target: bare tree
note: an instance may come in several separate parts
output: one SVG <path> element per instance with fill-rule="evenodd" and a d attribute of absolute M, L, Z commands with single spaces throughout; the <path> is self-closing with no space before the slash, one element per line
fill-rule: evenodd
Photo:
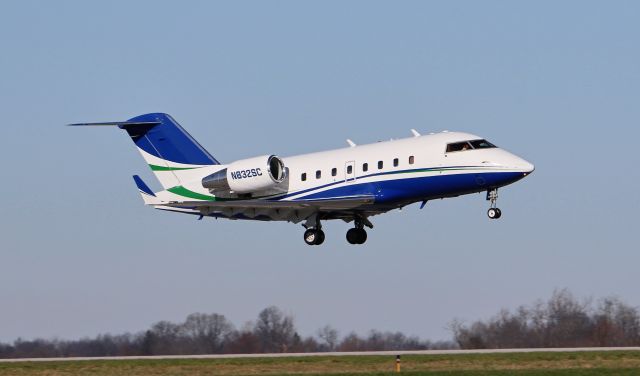
<path fill-rule="evenodd" d="M 164 355 L 167 354 L 181 354 L 181 347 L 179 343 L 180 337 L 180 325 L 167 321 L 161 321 L 151 326 L 148 340 L 150 341 L 149 347 L 152 354 Z"/>
<path fill-rule="evenodd" d="M 366 350 L 366 341 L 358 336 L 354 331 L 345 336 L 338 347 L 338 351 L 362 351 Z"/>
<path fill-rule="evenodd" d="M 616 298 L 605 298 L 600 301 L 598 308 L 594 316 L 595 326 L 594 333 L 595 341 L 598 346 L 632 346 L 640 344 L 640 318 L 637 310 L 625 304 Z"/>
<path fill-rule="evenodd" d="M 296 335 L 293 317 L 286 315 L 275 306 L 271 306 L 260 312 L 254 328 L 256 334 L 259 339 L 262 352 L 285 352 L 292 347 Z"/>
<path fill-rule="evenodd" d="M 232 324 L 222 315 L 214 313 L 212 314 L 195 313 L 189 315 L 184 323 L 181 327 L 182 334 L 187 337 L 193 346 L 192 353 L 222 353 L 225 339 L 229 336 L 233 329 Z"/>
<path fill-rule="evenodd" d="M 626 305 L 615 298 L 607 298 L 601 301 L 598 308 L 594 310 L 590 300 L 578 301 L 567 289 L 555 291 L 547 302 L 537 301 L 531 308 L 521 307 L 514 313 L 504 310 L 494 317 L 486 321 L 477 321 L 465 326 L 459 322 L 452 322 L 451 329 L 460 348 L 500 348 L 523 347 L 566 347 L 589 346 L 634 346 L 640 344 L 640 317 L 637 309 Z"/>
<path fill-rule="evenodd" d="M 328 351 L 334 351 L 338 342 L 338 331 L 329 325 L 325 325 L 325 326 L 319 329 L 317 333 L 318 337 L 323 341 Z"/>

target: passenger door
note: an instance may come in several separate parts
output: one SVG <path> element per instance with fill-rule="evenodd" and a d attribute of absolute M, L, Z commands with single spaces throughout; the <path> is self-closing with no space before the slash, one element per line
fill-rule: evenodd
<path fill-rule="evenodd" d="M 345 182 L 348 182 L 355 181 L 356 177 L 355 168 L 355 161 L 349 161 L 345 163 Z"/>

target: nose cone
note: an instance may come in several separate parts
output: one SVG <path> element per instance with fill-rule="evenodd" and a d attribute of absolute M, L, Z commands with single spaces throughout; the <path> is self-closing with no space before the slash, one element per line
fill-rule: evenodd
<path fill-rule="evenodd" d="M 525 176 L 530 174 L 531 173 L 535 170 L 535 166 L 531 163 L 519 157 L 516 166 L 516 168 L 522 172 Z"/>
<path fill-rule="evenodd" d="M 521 158 L 517 166 L 523 173 L 527 173 L 528 174 L 534 171 L 535 170 L 535 166 L 531 163 Z"/>
<path fill-rule="evenodd" d="M 533 164 L 526 160 L 514 154 L 501 150 L 500 154 L 496 154 L 496 160 L 498 164 L 513 171 L 519 172 L 526 176 L 533 172 L 535 168 Z"/>

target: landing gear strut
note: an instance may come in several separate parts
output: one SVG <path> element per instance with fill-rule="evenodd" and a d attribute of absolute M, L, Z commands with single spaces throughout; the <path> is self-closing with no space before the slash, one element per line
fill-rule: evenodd
<path fill-rule="evenodd" d="M 487 193 L 486 199 L 491 202 L 490 203 L 490 207 L 487 212 L 488 217 L 491 219 L 497 219 L 501 217 L 501 211 L 500 209 L 496 207 L 497 203 L 498 194 L 498 190 L 499 189 L 495 188 L 494 189 L 488 190 Z"/>
<path fill-rule="evenodd" d="M 305 224 L 303 226 L 307 229 L 304 233 L 304 240 L 306 244 L 311 245 L 319 245 L 323 243 L 325 239 L 325 235 L 322 229 L 320 221 L 316 213 L 308 218 Z"/>
<path fill-rule="evenodd" d="M 361 217 L 357 217 L 354 219 L 355 227 L 347 231 L 346 238 L 349 244 L 363 244 L 367 239 L 367 233 L 364 228 L 365 224 L 368 227 L 372 228 L 374 226 L 365 218 Z"/>

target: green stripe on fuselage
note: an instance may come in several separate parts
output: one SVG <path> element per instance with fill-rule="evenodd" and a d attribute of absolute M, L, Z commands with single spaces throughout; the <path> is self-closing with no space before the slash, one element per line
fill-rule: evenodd
<path fill-rule="evenodd" d="M 176 186 L 171 188 L 167 189 L 167 191 L 184 197 L 207 201 L 242 201 L 248 199 L 240 198 L 223 198 L 210 195 L 203 194 L 189 190 L 183 186 Z M 253 199 L 262 199 L 275 196 L 276 195 L 265 196 L 253 197 Z"/>
<path fill-rule="evenodd" d="M 194 169 L 199 167 L 173 167 L 161 166 L 150 164 L 149 165 L 152 171 L 170 171 L 189 170 Z"/>
<path fill-rule="evenodd" d="M 221 201 L 214 196 L 212 196 L 198 193 L 190 190 L 182 186 L 178 186 L 167 189 L 167 191 L 184 197 L 191 198 L 199 200 L 212 201 Z"/>

